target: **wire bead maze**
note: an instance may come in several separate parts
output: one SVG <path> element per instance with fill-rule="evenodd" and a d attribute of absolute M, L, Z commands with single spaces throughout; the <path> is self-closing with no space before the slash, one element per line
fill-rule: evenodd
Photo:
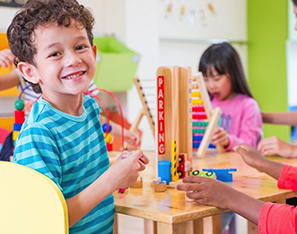
<path fill-rule="evenodd" d="M 25 120 L 25 110 L 24 112 L 25 106 L 25 102 L 21 99 L 23 94 L 25 93 L 23 92 L 31 86 L 29 85 L 28 85 L 22 89 L 18 97 L 18 100 L 15 101 L 15 107 L 14 116 L 13 133 L 13 137 L 12 135 L 13 140 L 13 144 L 14 146 L 22 126 Z M 35 102 L 39 99 L 41 95 L 35 100 Z"/>
<path fill-rule="evenodd" d="M 89 91 L 86 91 L 85 94 L 87 94 L 91 96 L 96 98 L 100 103 L 101 104 L 104 111 L 105 112 L 106 124 L 103 128 L 103 131 L 105 131 L 105 138 L 106 142 L 111 141 L 111 139 L 107 139 L 109 136 L 109 138 L 112 136 L 108 135 L 111 130 L 111 126 L 109 123 L 109 115 L 106 107 L 103 102 L 97 95 L 93 94 L 94 91 L 99 90 L 97 91 L 102 91 L 110 95 L 114 99 L 117 104 L 120 111 L 121 121 L 121 126 L 122 144 L 122 149 L 124 149 L 124 122 L 122 108 L 118 100 L 115 96 L 114 94 L 107 90 L 100 88 L 96 88 Z"/>

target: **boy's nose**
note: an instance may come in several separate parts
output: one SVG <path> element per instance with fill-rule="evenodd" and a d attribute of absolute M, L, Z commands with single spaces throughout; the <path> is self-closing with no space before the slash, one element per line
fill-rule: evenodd
<path fill-rule="evenodd" d="M 66 55 L 65 58 L 65 66 L 67 67 L 72 66 L 76 66 L 81 63 L 82 63 L 82 61 L 80 57 L 75 53 L 70 53 Z"/>

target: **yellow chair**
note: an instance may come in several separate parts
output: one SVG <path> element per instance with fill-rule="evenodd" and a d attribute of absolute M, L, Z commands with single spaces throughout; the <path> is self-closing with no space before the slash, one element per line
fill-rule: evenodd
<path fill-rule="evenodd" d="M 62 193 L 54 182 L 42 174 L 27 167 L 13 163 L 0 161 L 0 234 L 68 234 L 68 214 L 66 202 Z"/>

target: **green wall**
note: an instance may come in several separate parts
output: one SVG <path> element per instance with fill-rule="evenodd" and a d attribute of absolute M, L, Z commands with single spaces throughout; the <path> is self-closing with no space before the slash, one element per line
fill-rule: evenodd
<path fill-rule="evenodd" d="M 287 72 L 286 57 L 286 41 L 288 37 L 288 2 L 283 0 L 247 0 L 248 45 L 248 81 L 253 94 L 263 112 L 283 112 L 288 111 Z M 264 124 L 264 137 L 275 135 L 288 142 L 290 134 L 290 128 L 287 126 L 281 126 Z"/>

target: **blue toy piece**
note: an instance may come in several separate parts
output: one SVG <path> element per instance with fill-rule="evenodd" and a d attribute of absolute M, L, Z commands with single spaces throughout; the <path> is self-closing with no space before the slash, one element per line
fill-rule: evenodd
<path fill-rule="evenodd" d="M 105 134 L 107 130 L 107 123 L 105 123 L 102 125 L 102 129 Z M 109 129 L 108 133 L 110 133 L 112 129 L 112 127 L 110 123 L 109 125 Z"/>
<path fill-rule="evenodd" d="M 210 168 L 208 169 L 202 169 L 202 171 L 211 171 L 215 173 L 217 178 L 217 180 L 219 180 L 223 182 L 233 182 L 233 174 L 228 172 L 234 172 L 238 170 L 234 168 L 228 169 L 216 169 Z"/>
<path fill-rule="evenodd" d="M 159 161 L 158 164 L 158 177 L 161 178 L 161 181 L 166 181 L 167 185 L 171 182 L 171 161 Z"/>

